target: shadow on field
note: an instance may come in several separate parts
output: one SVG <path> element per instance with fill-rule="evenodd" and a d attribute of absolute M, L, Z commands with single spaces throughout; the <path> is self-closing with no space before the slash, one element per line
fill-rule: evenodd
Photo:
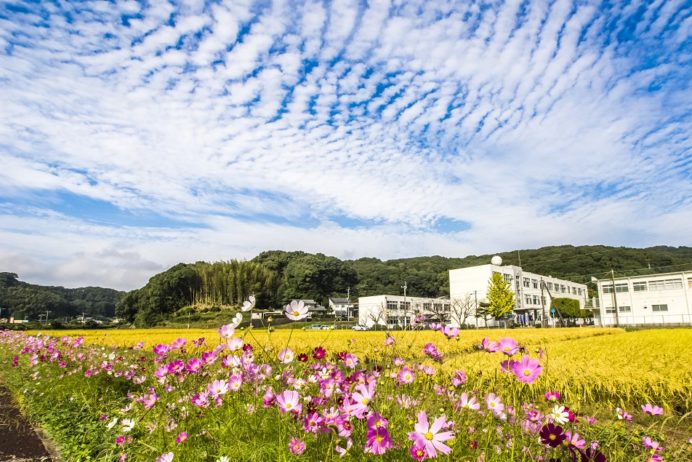
<path fill-rule="evenodd" d="M 40 438 L 24 417 L 20 413 L 9 391 L 0 384 L 0 462 L 51 462 L 56 461 L 49 454 Z"/>

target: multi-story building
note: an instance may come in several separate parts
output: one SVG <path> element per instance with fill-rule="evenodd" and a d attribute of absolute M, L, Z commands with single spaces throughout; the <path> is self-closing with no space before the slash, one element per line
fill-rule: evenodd
<path fill-rule="evenodd" d="M 666 273 L 608 279 L 597 279 L 598 293 L 600 301 L 599 318 L 599 323 L 604 326 L 624 325 L 679 324 L 692 325 L 692 272 L 684 271 L 680 272 Z"/>
<path fill-rule="evenodd" d="M 587 285 L 575 283 L 571 281 L 524 271 L 521 267 L 513 265 L 502 265 L 502 259 L 497 256 L 492 259 L 490 264 L 451 270 L 449 271 L 450 285 L 450 299 L 455 306 L 459 304 L 471 305 L 471 312 L 463 323 L 480 327 L 497 325 L 497 321 L 476 317 L 476 309 L 487 301 L 487 292 L 490 279 L 493 273 L 498 272 L 507 281 L 515 294 L 516 304 L 514 311 L 514 320 L 523 325 L 532 325 L 542 322 L 544 312 L 549 325 L 554 323 L 551 307 L 551 298 L 570 298 L 579 301 L 580 309 L 584 309 L 587 297 Z"/>
<path fill-rule="evenodd" d="M 358 298 L 358 314 L 359 324 L 371 328 L 376 325 L 389 328 L 410 326 L 416 315 L 425 313 L 431 321 L 436 319 L 441 321 L 448 317 L 450 310 L 450 300 L 446 298 L 429 298 L 394 295 L 378 295 Z"/>
<path fill-rule="evenodd" d="M 338 298 L 334 297 L 329 299 L 329 309 L 331 309 L 337 320 L 350 320 L 353 318 L 358 316 L 358 311 L 354 304 L 351 302 L 350 298 Z"/>

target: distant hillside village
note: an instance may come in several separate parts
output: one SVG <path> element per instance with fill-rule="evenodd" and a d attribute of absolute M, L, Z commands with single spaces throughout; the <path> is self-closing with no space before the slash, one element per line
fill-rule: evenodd
<path fill-rule="evenodd" d="M 33 322 L 93 327 L 124 325 L 197 324 L 206 319 L 210 325 L 232 312 L 251 294 L 256 296 L 257 308 L 248 322 L 262 323 L 271 318 L 275 325 L 284 323 L 282 305 L 291 300 L 301 300 L 308 309 L 310 322 L 362 329 L 398 329 L 438 323 L 454 327 L 477 328 L 504 326 L 548 326 L 585 325 L 608 326 L 645 325 L 692 325 L 692 247 L 658 247 L 647 249 L 630 249 L 599 246 L 583 247 L 562 246 L 461 259 L 430 257 L 384 261 L 371 258 L 345 261 L 319 254 L 276 251 L 264 252 L 251 261 L 180 264 L 151 278 L 146 286 L 128 293 L 94 287 L 78 289 L 37 286 L 20 281 L 15 273 L 0 273 L 0 324 Z"/>

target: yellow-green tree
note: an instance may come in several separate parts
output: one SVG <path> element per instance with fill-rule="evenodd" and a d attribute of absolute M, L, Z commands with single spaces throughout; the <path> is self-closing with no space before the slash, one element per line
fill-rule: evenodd
<path fill-rule="evenodd" d="M 487 296 L 488 303 L 487 312 L 496 319 L 500 319 L 512 312 L 516 304 L 515 296 L 508 283 L 500 273 L 494 272 L 491 277 L 489 282 Z"/>

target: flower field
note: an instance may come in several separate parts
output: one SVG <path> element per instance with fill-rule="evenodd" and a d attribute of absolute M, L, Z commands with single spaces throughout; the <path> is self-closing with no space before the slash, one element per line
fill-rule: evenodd
<path fill-rule="evenodd" d="M 633 461 L 690 460 L 692 429 L 688 416 L 692 402 L 691 329 L 638 331 L 587 328 L 460 331 L 437 325 L 430 330 L 375 332 L 240 329 L 235 322 L 215 330 L 141 330 L 23 333 L 0 332 L 1 378 L 15 393 L 25 411 L 52 435 L 66 460 L 190 461 L 385 460 L 505 461 L 510 460 Z M 287 315 L 302 318 L 300 308 L 287 306 Z"/>

